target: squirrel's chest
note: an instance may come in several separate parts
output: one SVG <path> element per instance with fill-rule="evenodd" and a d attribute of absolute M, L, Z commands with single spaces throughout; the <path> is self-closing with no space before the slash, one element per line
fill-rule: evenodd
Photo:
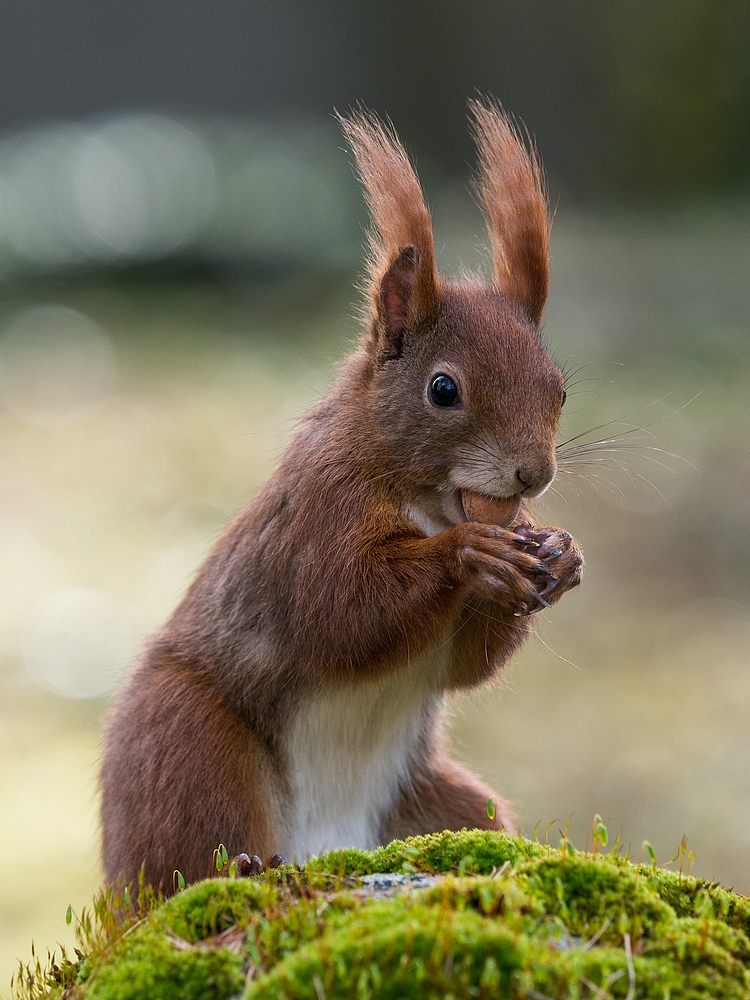
<path fill-rule="evenodd" d="M 393 807 L 400 788 L 406 782 L 427 722 L 440 710 L 442 683 L 450 658 L 450 642 L 439 649 L 416 660 L 404 669 L 381 680 L 347 686 L 311 699 L 299 710 L 289 729 L 285 745 L 292 800 L 284 805 L 280 819 L 280 853 L 288 859 L 305 857 L 341 847 L 374 848 L 378 843 L 383 820 Z"/>

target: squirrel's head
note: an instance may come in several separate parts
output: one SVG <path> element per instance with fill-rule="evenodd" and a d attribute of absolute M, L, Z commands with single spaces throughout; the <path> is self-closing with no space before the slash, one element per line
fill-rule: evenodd
<path fill-rule="evenodd" d="M 384 462 L 391 462 L 409 499 L 419 503 L 439 522 L 465 520 L 461 494 L 507 499 L 538 496 L 549 486 L 556 472 L 555 445 L 558 420 L 565 396 L 563 375 L 540 339 L 539 325 L 547 296 L 549 229 L 545 192 L 539 163 L 499 105 L 470 102 L 480 161 L 476 187 L 487 217 L 494 258 L 494 284 L 447 282 L 437 275 L 431 219 L 416 175 L 396 135 L 371 114 L 359 112 L 341 122 L 356 159 L 373 223 L 367 289 L 370 309 L 367 321 L 363 391 L 368 394 L 373 423 L 373 441 Z"/>

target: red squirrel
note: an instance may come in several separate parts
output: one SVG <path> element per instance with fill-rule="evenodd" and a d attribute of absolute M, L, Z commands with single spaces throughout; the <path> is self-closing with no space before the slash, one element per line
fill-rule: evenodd
<path fill-rule="evenodd" d="M 218 541 L 170 619 L 153 637 L 109 720 L 101 777 L 104 871 L 109 882 L 134 880 L 143 865 L 147 882 L 169 891 L 175 868 L 190 882 L 209 875 L 213 849 L 298 860 L 338 847 L 370 848 L 404 836 L 468 827 L 516 829 L 512 810 L 496 792 L 446 755 L 442 725 L 447 693 L 475 687 L 495 676 L 532 631 L 534 615 L 581 581 L 583 559 L 577 542 L 557 527 L 533 528 L 530 501 L 548 488 L 556 472 L 556 431 L 565 396 L 564 377 L 541 340 L 539 326 L 548 291 L 549 222 L 541 166 L 499 105 L 470 103 L 479 164 L 476 188 L 486 213 L 494 260 L 493 284 L 448 281 L 437 274 L 430 214 L 410 160 L 391 128 L 364 110 L 340 120 L 354 155 L 373 223 L 364 330 L 360 346 L 346 360 L 331 394 L 305 416 L 275 472 Z M 496 800 L 496 817 L 488 819 L 489 798 Z"/>

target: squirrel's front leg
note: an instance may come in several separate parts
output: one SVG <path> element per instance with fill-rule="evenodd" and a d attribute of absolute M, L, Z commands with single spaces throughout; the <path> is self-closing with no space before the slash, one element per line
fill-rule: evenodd
<path fill-rule="evenodd" d="M 527 563 L 525 573 L 527 586 L 526 599 L 521 605 L 516 601 L 508 601 L 503 594 L 484 593 L 478 588 L 467 596 L 454 630 L 451 686 L 457 688 L 472 687 L 487 680 L 514 654 L 533 630 L 535 615 L 559 599 L 566 591 L 579 584 L 582 578 L 583 556 L 578 544 L 569 533 L 554 527 L 533 527 L 528 520 L 513 528 L 514 546 L 532 554 L 544 567 L 543 572 L 537 572 L 534 564 Z"/>
<path fill-rule="evenodd" d="M 440 572 L 434 574 L 437 583 L 444 575 L 460 597 L 470 594 L 476 594 L 504 605 L 514 611 L 522 611 L 537 602 L 541 580 L 551 580 L 554 575 L 547 562 L 551 554 L 545 549 L 541 558 L 534 549 L 542 547 L 537 541 L 512 529 L 476 522 L 460 523 L 442 534 L 425 539 L 398 539 L 386 546 L 388 560 L 398 576 L 409 575 L 403 560 L 408 560 L 429 570 L 436 560 L 441 563 Z"/>
<path fill-rule="evenodd" d="M 297 630 L 300 648 L 307 648 L 310 663 L 327 671 L 341 667 L 347 675 L 353 668 L 372 674 L 430 649 L 445 636 L 447 629 L 459 623 L 465 607 L 471 601 L 490 606 L 493 617 L 503 619 L 512 635 L 528 631 L 517 617 L 541 608 L 540 595 L 556 578 L 548 562 L 535 553 L 542 546 L 533 539 L 496 525 L 467 521 L 431 538 L 403 532 L 372 541 L 362 549 L 358 564 L 337 570 L 327 563 L 321 586 L 305 585 L 306 592 L 321 594 L 320 603 L 308 606 Z M 323 566 L 323 560 L 315 562 L 316 569 Z"/>
<path fill-rule="evenodd" d="M 544 559 L 533 550 L 542 547 L 536 541 L 509 529 L 489 524 L 466 522 L 438 535 L 426 538 L 402 536 L 380 543 L 380 567 L 391 575 L 390 585 L 382 591 L 391 594 L 391 601 L 384 617 L 386 625 L 391 615 L 415 626 L 410 632 L 419 632 L 421 627 L 437 633 L 458 614 L 468 598 L 479 598 L 501 607 L 510 616 L 527 613 L 539 605 L 539 594 L 556 578 Z"/>

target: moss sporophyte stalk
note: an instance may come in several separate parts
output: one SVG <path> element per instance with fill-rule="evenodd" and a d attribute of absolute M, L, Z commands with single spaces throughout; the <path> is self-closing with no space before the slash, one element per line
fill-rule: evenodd
<path fill-rule="evenodd" d="M 561 849 L 492 831 L 462 831 L 398 841 L 374 851 L 342 850 L 246 879 L 216 877 L 188 887 L 166 901 L 141 887 L 131 888 L 131 899 L 138 899 L 123 918 L 123 896 L 107 892 L 95 901 L 93 914 L 77 916 L 78 948 L 73 956 L 20 969 L 14 991 L 16 998 L 64 998 L 68 1000 L 222 1000 L 232 998 L 310 998 L 456 998 L 615 998 L 667 1000 L 682 998 L 750 998 L 750 901 L 711 882 L 600 852 L 606 841 L 600 829 L 594 854 L 576 851 L 566 838 Z"/>

